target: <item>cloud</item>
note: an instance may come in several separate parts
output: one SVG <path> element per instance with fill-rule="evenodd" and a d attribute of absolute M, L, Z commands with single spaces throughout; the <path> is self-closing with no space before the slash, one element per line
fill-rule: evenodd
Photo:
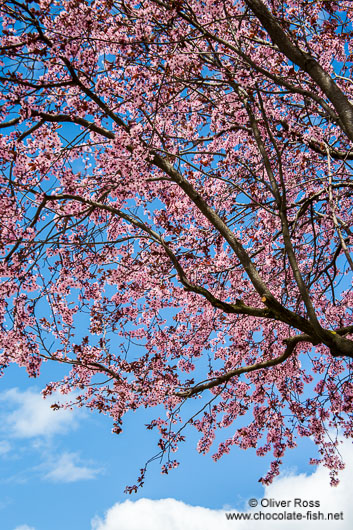
<path fill-rule="evenodd" d="M 94 530 L 139 530 L 142 528 L 145 530 L 161 530 L 166 528 L 172 530 L 209 530 L 216 528 L 220 530 L 224 528 L 224 512 L 209 509 L 201 507 L 190 506 L 174 499 L 168 499 L 154 500 L 142 498 L 134 502 L 128 500 L 120 504 L 116 504 L 107 511 L 104 521 L 97 517 L 93 519 L 91 528 Z M 226 529 L 229 530 L 229 522 Z"/>
<path fill-rule="evenodd" d="M 75 482 L 81 480 L 86 480 L 95 478 L 97 474 L 102 473 L 101 469 L 90 467 L 82 463 L 77 453 L 72 453 L 66 452 L 54 461 L 49 463 L 49 471 L 45 474 L 44 478 L 51 481 L 65 483 Z"/>
<path fill-rule="evenodd" d="M 31 526 L 29 526 L 26 524 L 18 526 L 13 530 L 35 530 L 35 528 Z"/>
<path fill-rule="evenodd" d="M 64 433 L 77 426 L 77 410 L 73 411 L 66 409 L 53 410 L 49 407 L 55 402 L 62 401 L 63 397 L 60 394 L 52 396 L 44 400 L 40 393 L 31 389 L 22 392 L 15 387 L 0 394 L 0 402 L 6 403 L 6 407 L 12 406 L 14 410 L 2 415 L 2 430 L 12 437 L 19 438 L 27 438 L 43 436 L 48 437 L 55 434 Z"/>
<path fill-rule="evenodd" d="M 79 454 L 74 452 L 57 452 L 57 443 L 53 436 L 59 434 L 64 434 L 78 426 L 78 417 L 84 415 L 79 409 L 72 410 L 66 409 L 52 410 L 51 404 L 66 401 L 73 397 L 56 394 L 44 400 L 38 390 L 32 389 L 21 391 L 15 387 L 0 394 L 0 405 L 2 409 L 0 416 L 0 430 L 5 438 L 13 439 L 32 439 L 30 444 L 22 444 L 19 452 L 26 454 L 30 451 L 40 455 L 41 462 L 29 468 L 24 466 L 21 471 L 13 476 L 7 477 L 7 481 L 26 482 L 33 473 L 38 475 L 42 479 L 58 483 L 68 483 L 95 478 L 102 470 L 94 466 L 92 462 L 86 463 L 81 460 Z M 0 441 L 0 456 L 6 454 L 11 448 L 9 440 Z M 26 530 L 26 525 L 22 528 Z"/>
<path fill-rule="evenodd" d="M 163 530 L 167 528 L 171 530 L 213 530 L 228 530 L 232 528 L 252 530 L 271 530 L 275 528 L 280 530 L 293 529 L 300 526 L 301 530 L 318 530 L 327 529 L 333 525 L 338 530 L 348 530 L 352 528 L 353 518 L 353 505 L 351 499 L 351 489 L 353 462 L 353 448 L 352 443 L 346 442 L 341 446 L 341 452 L 346 463 L 346 468 L 340 475 L 341 482 L 337 488 L 330 487 L 328 470 L 322 466 L 318 466 L 313 474 L 309 475 L 289 473 L 276 480 L 272 485 L 266 487 L 257 507 L 252 509 L 244 506 L 244 512 L 229 509 L 215 510 L 197 506 L 192 506 L 173 499 L 162 499 L 158 500 L 140 499 L 134 502 L 128 500 L 122 503 L 117 503 L 106 512 L 104 519 L 96 517 L 91 521 L 91 530 Z M 247 514 L 251 519 L 247 521 L 237 520 L 227 520 L 226 513 Z M 294 511 L 302 514 L 303 520 L 288 520 L 288 513 L 293 514 Z M 286 506 L 277 508 L 268 506 L 275 501 L 285 501 Z M 335 519 L 329 521 L 321 520 L 329 513 L 337 514 Z M 310 501 L 316 502 L 320 505 L 310 507 Z M 279 520 L 269 519 L 269 517 L 283 517 Z M 302 506 L 298 506 L 299 502 L 294 500 L 299 498 Z M 255 521 L 254 517 L 263 517 Z M 287 520 L 283 518 L 286 511 Z M 320 520 L 314 520 L 315 515 Z M 263 515 L 257 515 L 260 511 Z"/>

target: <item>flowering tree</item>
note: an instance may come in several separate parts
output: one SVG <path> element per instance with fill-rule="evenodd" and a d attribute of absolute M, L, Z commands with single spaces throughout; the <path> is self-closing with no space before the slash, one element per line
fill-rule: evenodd
<path fill-rule="evenodd" d="M 50 383 L 43 393 L 76 391 L 76 403 L 111 415 L 116 433 L 121 431 L 122 416 L 129 410 L 163 404 L 167 415 L 155 419 L 148 427 L 160 429 L 160 450 L 167 455 L 164 472 L 177 464 L 169 455 L 185 437 L 181 426 L 190 423 L 200 432 L 199 452 L 208 452 L 218 429 L 229 427 L 213 455 L 216 460 L 233 447 L 256 447 L 260 456 L 272 451 L 274 460 L 262 483 L 269 483 L 278 472 L 285 449 L 294 447 L 298 436 L 313 437 L 334 481 L 342 464 L 335 450 L 337 439 L 326 435 L 336 429 L 347 437 L 352 437 L 353 295 L 350 285 L 353 262 L 350 254 L 353 183 L 351 165 L 353 159 L 352 4 L 350 0 L 147 0 L 137 3 L 130 0 L 7 0 L 1 2 L 1 232 L 1 370 L 13 363 L 26 367 L 30 376 L 36 376 L 44 359 L 70 365 L 65 379 Z M 201 410 L 191 418 L 181 413 L 191 401 Z"/>

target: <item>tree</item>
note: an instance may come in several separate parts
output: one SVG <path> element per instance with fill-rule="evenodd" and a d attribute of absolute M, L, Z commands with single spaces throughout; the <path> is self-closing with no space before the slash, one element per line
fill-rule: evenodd
<path fill-rule="evenodd" d="M 272 467 L 262 481 L 268 484 L 278 473 L 284 450 L 295 446 L 298 437 L 313 437 L 335 485 L 337 472 L 342 466 L 332 429 L 352 438 L 353 369 L 352 274 L 351 244 L 353 132 L 352 33 L 353 9 L 350 1 L 312 0 L 145 0 L 141 2 L 104 0 L 2 1 L 1 124 L 1 349 L 2 372 L 11 362 L 27 368 L 29 376 L 36 377 L 44 360 L 70 365 L 66 378 L 49 384 L 43 393 L 79 391 L 75 403 L 111 415 L 116 433 L 120 432 L 124 413 L 142 407 L 164 406 L 166 413 L 147 426 L 161 431 L 160 450 L 166 454 L 165 472 L 178 464 L 169 456 L 183 439 L 185 421 L 200 432 L 199 452 L 208 452 L 217 430 L 232 425 L 231 435 L 215 448 L 215 460 L 235 446 L 257 448 L 258 456 L 273 451 Z M 182 417 L 183 407 L 191 401 L 202 404 L 198 415 Z"/>

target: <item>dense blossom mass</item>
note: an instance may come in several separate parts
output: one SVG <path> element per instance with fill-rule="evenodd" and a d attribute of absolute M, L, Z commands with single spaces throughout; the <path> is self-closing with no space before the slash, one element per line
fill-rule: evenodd
<path fill-rule="evenodd" d="M 43 393 L 75 391 L 75 403 L 112 416 L 115 432 L 121 432 L 123 414 L 141 407 L 157 407 L 156 417 L 147 428 L 159 430 L 165 472 L 178 464 L 171 455 L 193 426 L 200 433 L 199 452 L 212 451 L 216 460 L 236 446 L 243 448 L 256 447 L 258 456 L 273 453 L 273 462 L 262 483 L 268 483 L 277 475 L 285 449 L 295 447 L 299 437 L 310 437 L 317 443 L 318 459 L 331 469 L 333 484 L 342 463 L 336 450 L 337 434 L 350 438 L 353 432 L 353 325 L 352 259 L 353 61 L 353 6 L 351 0 L 53 0 L 1 0 L 0 206 L 1 254 L 0 340 L 2 372 L 11 363 L 26 367 L 30 377 L 38 376 L 43 360 L 67 365 L 67 375 L 49 384 Z"/>

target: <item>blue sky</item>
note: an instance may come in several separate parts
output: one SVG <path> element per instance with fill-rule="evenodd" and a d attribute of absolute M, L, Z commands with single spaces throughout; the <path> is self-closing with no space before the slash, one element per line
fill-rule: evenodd
<path fill-rule="evenodd" d="M 169 528 L 173 530 L 213 529 L 217 525 L 220 530 L 231 527 L 243 528 L 245 523 L 225 520 L 225 511 L 232 509 L 246 511 L 248 498 L 268 498 L 292 500 L 296 497 L 319 500 L 322 512 L 344 512 L 344 521 L 335 521 L 335 527 L 348 529 L 352 527 L 353 513 L 349 496 L 351 472 L 353 468 L 353 451 L 351 442 L 345 444 L 342 450 L 347 462 L 347 469 L 343 472 L 341 485 L 336 489 L 329 488 L 327 471 L 307 465 L 312 446 L 310 441 L 303 442 L 298 449 L 290 452 L 286 458 L 284 475 L 266 490 L 257 481 L 266 470 L 270 460 L 256 457 L 254 450 L 235 450 L 215 464 L 209 455 L 201 456 L 196 451 L 197 436 L 192 435 L 177 456 L 181 461 L 181 466 L 167 475 L 161 475 L 158 461 L 150 466 L 144 488 L 136 495 L 128 496 L 123 493 L 125 486 L 135 483 L 139 468 L 156 452 L 156 435 L 143 427 L 153 416 L 153 411 L 138 411 L 127 416 L 123 433 L 118 436 L 111 434 L 111 420 L 104 416 L 81 409 L 70 411 L 52 411 L 49 401 L 41 398 L 40 391 L 45 382 L 53 378 L 58 366 L 46 364 L 38 380 L 29 379 L 23 369 L 16 367 L 10 368 L 2 379 L 0 397 L 0 512 L 1 530 L 126 530 Z M 275 522 L 246 523 L 247 530 L 278 527 Z M 310 529 L 318 527 L 314 521 L 299 526 Z"/>

